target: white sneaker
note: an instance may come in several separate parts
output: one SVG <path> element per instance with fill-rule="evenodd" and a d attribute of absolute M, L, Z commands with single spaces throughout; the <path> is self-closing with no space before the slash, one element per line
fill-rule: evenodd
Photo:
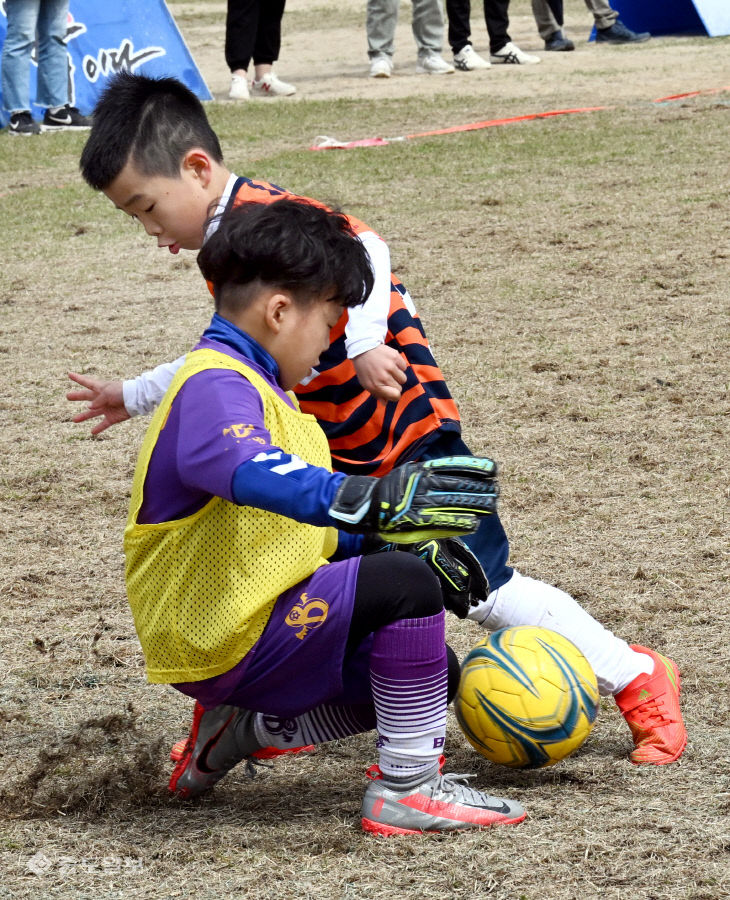
<path fill-rule="evenodd" d="M 441 57 L 438 53 L 431 52 L 427 54 L 419 57 L 416 72 L 422 74 L 450 74 L 455 71 L 454 67 Z"/>
<path fill-rule="evenodd" d="M 272 71 L 263 76 L 261 79 L 254 79 L 251 85 L 251 94 L 258 96 L 290 96 L 296 93 L 296 87 L 279 79 L 277 75 Z"/>
<path fill-rule="evenodd" d="M 238 75 L 233 74 L 231 78 L 231 86 L 229 92 L 229 99 L 236 100 L 248 100 L 250 96 L 248 84 L 246 76 Z"/>
<path fill-rule="evenodd" d="M 464 71 L 468 71 L 490 67 L 491 63 L 480 56 L 473 48 L 472 44 L 466 44 L 453 58 L 454 65 L 457 70 Z"/>
<path fill-rule="evenodd" d="M 496 53 L 490 55 L 491 64 L 536 64 L 541 61 L 539 57 L 524 52 L 518 46 L 509 41 L 503 48 Z"/>
<path fill-rule="evenodd" d="M 388 78 L 392 75 L 393 67 L 393 63 L 391 58 L 383 53 L 371 59 L 369 77 L 380 78 Z"/>

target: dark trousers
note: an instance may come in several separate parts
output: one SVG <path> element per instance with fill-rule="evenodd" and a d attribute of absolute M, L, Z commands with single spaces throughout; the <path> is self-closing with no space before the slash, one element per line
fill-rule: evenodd
<path fill-rule="evenodd" d="M 255 64 L 272 64 L 278 59 L 281 41 L 281 22 L 285 6 L 285 0 L 228 0 L 226 22 L 225 59 L 230 70 L 247 69 L 252 59 Z"/>
<path fill-rule="evenodd" d="M 490 53 L 495 53 L 502 49 L 510 40 L 508 32 L 509 22 L 508 9 L 510 0 L 484 0 L 484 13 L 487 30 L 490 41 Z M 454 53 L 458 53 L 470 40 L 471 35 L 470 20 L 470 0 L 446 0 L 446 9 L 448 20 L 448 41 Z"/>

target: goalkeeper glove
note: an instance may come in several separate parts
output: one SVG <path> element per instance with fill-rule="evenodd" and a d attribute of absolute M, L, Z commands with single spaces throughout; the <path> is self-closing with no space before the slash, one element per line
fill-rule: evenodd
<path fill-rule="evenodd" d="M 394 543 L 414 543 L 427 539 L 453 536 L 473 532 L 478 527 L 478 517 L 495 512 L 498 493 L 495 464 L 491 459 L 466 456 L 455 456 L 402 465 L 381 478 L 366 476 L 348 476 L 340 484 L 329 512 L 341 530 L 355 532 L 373 532 Z"/>
<path fill-rule="evenodd" d="M 489 584 L 485 573 L 478 559 L 465 543 L 456 537 L 448 539 L 426 541 L 407 547 L 408 551 L 423 559 L 439 579 L 445 607 L 453 612 L 460 618 L 465 619 L 470 609 L 485 600 L 489 593 Z"/>
<path fill-rule="evenodd" d="M 400 550 L 417 556 L 425 561 L 439 580 L 445 607 L 453 612 L 460 618 L 465 619 L 470 609 L 486 599 L 490 591 L 487 577 L 478 559 L 466 544 L 458 538 L 424 541 L 415 544 L 401 545 L 390 542 L 386 543 L 376 538 L 366 537 L 364 553 L 392 552 Z"/>

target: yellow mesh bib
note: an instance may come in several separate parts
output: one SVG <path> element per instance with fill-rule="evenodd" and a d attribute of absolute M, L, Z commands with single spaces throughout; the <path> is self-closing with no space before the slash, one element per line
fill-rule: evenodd
<path fill-rule="evenodd" d="M 334 551 L 338 540 L 335 529 L 310 526 L 264 510 L 239 506 L 215 496 L 198 512 L 183 519 L 155 524 L 138 524 L 137 517 L 142 503 L 144 485 L 151 456 L 176 394 L 190 376 L 206 369 L 232 369 L 247 379 L 259 392 L 264 405 L 264 422 L 273 444 L 311 464 L 332 470 L 327 439 L 314 418 L 289 407 L 257 373 L 230 357 L 213 350 L 203 349 L 189 353 L 152 419 L 140 451 L 133 482 L 130 510 L 124 537 L 127 591 L 150 682 L 167 683 L 201 680 L 224 673 L 238 663 L 260 637 L 278 596 L 318 569 Z"/>

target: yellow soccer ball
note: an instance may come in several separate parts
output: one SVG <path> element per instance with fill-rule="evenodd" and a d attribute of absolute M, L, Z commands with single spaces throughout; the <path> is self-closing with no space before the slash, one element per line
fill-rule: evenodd
<path fill-rule="evenodd" d="M 495 631 L 475 645 L 462 663 L 460 683 L 454 706 L 459 725 L 470 744 L 484 757 L 497 764 L 518 768 L 539 768 L 552 765 L 572 753 L 583 744 L 594 726 L 599 707 L 599 696 L 596 678 L 591 666 L 578 648 L 562 635 L 542 627 L 516 626 Z"/>

